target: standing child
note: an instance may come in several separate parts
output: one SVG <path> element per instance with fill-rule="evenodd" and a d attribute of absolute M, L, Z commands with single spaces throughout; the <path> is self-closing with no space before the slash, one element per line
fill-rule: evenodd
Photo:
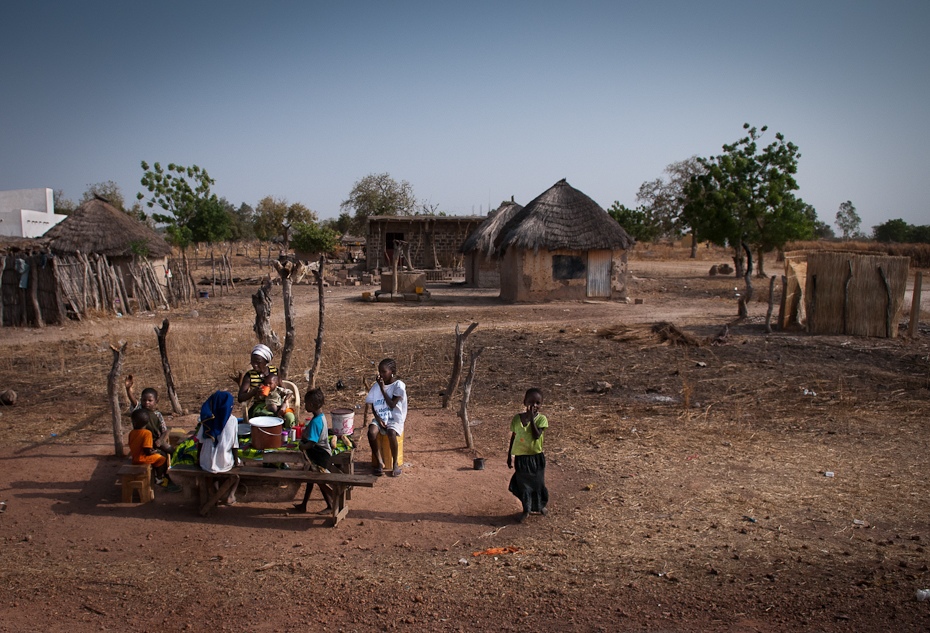
<path fill-rule="evenodd" d="M 143 408 L 153 412 L 155 417 L 153 423 L 149 428 L 153 437 L 153 446 L 170 454 L 169 432 L 163 416 L 158 410 L 158 391 L 153 388 L 144 388 L 141 393 L 141 399 L 137 401 L 134 394 L 134 378 L 130 373 L 125 380 L 125 388 L 131 407 L 130 412 Z"/>
<path fill-rule="evenodd" d="M 309 390 L 305 395 L 305 409 L 314 416 L 303 430 L 299 447 L 307 456 L 310 461 L 312 469 L 321 472 L 328 472 L 331 455 L 331 447 L 326 419 L 322 409 L 325 403 L 325 395 L 320 387 Z M 318 483 L 322 495 L 327 507 L 318 513 L 322 514 L 331 511 L 331 490 L 328 486 Z M 313 488 L 314 482 L 308 482 L 302 503 L 294 505 L 294 509 L 299 512 L 306 512 L 307 504 Z"/>
<path fill-rule="evenodd" d="M 523 510 L 518 522 L 523 522 L 531 512 L 537 512 L 543 515 L 547 515 L 548 491 L 545 485 L 545 457 L 543 451 L 543 434 L 548 425 L 548 419 L 538 412 L 544 398 L 539 388 L 531 388 L 526 391 L 523 402 L 525 410 L 513 417 L 510 427 L 511 435 L 507 461 L 508 468 L 516 469 L 509 484 L 509 491 L 521 501 Z"/>
<path fill-rule="evenodd" d="M 133 429 L 129 435 L 129 443 L 133 464 L 151 464 L 155 477 L 156 484 L 171 492 L 176 492 L 181 490 L 180 486 L 172 483 L 167 475 L 167 470 L 170 464 L 167 455 L 153 446 L 152 434 L 148 427 L 154 422 L 154 415 L 150 410 L 143 408 L 137 408 L 131 415 Z"/>
<path fill-rule="evenodd" d="M 379 436 L 386 435 L 389 441 L 392 460 L 391 476 L 399 477 L 402 473 L 398 459 L 399 455 L 398 437 L 403 435 L 408 406 L 405 383 L 396 377 L 396 362 L 390 358 L 385 358 L 378 365 L 379 376 L 371 387 L 365 401 L 366 405 L 365 414 L 366 419 L 368 406 L 371 406 L 373 417 L 369 424 L 367 434 L 373 457 L 373 463 L 377 464 L 374 470 L 375 475 L 380 476 L 384 474 L 384 457 L 380 450 Z"/>

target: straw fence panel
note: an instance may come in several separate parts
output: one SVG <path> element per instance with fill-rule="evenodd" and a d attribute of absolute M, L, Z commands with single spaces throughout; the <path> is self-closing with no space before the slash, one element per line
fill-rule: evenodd
<path fill-rule="evenodd" d="M 807 331 L 817 334 L 843 334 L 859 336 L 886 337 L 897 337 L 898 323 L 902 314 L 910 258 L 837 252 L 809 252 L 807 256 L 806 282 L 803 290 L 807 320 Z"/>

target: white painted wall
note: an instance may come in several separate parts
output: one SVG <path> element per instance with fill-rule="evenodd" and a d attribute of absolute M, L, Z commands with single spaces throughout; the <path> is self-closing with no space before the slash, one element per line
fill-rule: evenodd
<path fill-rule="evenodd" d="M 54 213 L 54 203 L 53 190 L 48 188 L 27 189 L 0 191 L 0 235 L 7 236 L 33 238 L 40 237 L 51 228 L 63 220 L 67 216 Z"/>

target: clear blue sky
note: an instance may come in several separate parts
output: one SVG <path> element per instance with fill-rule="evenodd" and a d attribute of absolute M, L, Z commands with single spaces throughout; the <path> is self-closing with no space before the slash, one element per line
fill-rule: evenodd
<path fill-rule="evenodd" d="M 512 195 L 523 205 L 563 177 L 607 209 L 615 200 L 633 207 L 640 183 L 660 176 L 667 164 L 695 155 L 712 156 L 741 136 L 744 121 L 780 132 L 800 147 L 799 194 L 831 225 L 840 202 L 852 200 L 865 228 L 898 216 L 913 224 L 930 224 L 930 2 L 926 0 L 754 2 L 737 1 L 413 2 L 60 1 L 7 2 L 0 15 L 0 189 L 51 187 L 76 201 L 91 183 L 114 180 L 130 202 L 140 190 L 141 161 L 201 165 L 217 180 L 213 191 L 236 205 L 271 195 L 307 205 L 323 218 L 335 217 L 356 180 L 376 171 L 410 182 L 417 197 L 455 215 L 484 213 Z"/>

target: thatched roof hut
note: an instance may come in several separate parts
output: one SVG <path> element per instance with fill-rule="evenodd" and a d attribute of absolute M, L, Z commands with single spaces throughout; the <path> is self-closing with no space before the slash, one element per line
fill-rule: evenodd
<path fill-rule="evenodd" d="M 500 284 L 500 274 L 499 263 L 494 243 L 500 231 L 514 215 L 523 209 L 522 205 L 517 204 L 512 199 L 502 203 L 463 243 L 459 250 L 465 255 L 465 265 L 466 285 L 474 287 L 489 288 L 498 288 Z"/>
<path fill-rule="evenodd" d="M 496 250 L 501 259 L 501 298 L 513 301 L 527 301 L 557 299 L 626 298 L 626 254 L 636 241 L 591 198 L 562 179 L 516 213 L 501 229 L 495 241 Z"/>
<path fill-rule="evenodd" d="M 171 253 L 171 247 L 155 230 L 124 212 L 118 210 L 101 197 L 96 197 L 82 205 L 58 225 L 49 230 L 43 237 L 49 240 L 49 246 L 54 253 L 73 254 L 79 253 L 104 255 L 111 259 L 143 255 L 153 260 L 162 259 Z"/>

